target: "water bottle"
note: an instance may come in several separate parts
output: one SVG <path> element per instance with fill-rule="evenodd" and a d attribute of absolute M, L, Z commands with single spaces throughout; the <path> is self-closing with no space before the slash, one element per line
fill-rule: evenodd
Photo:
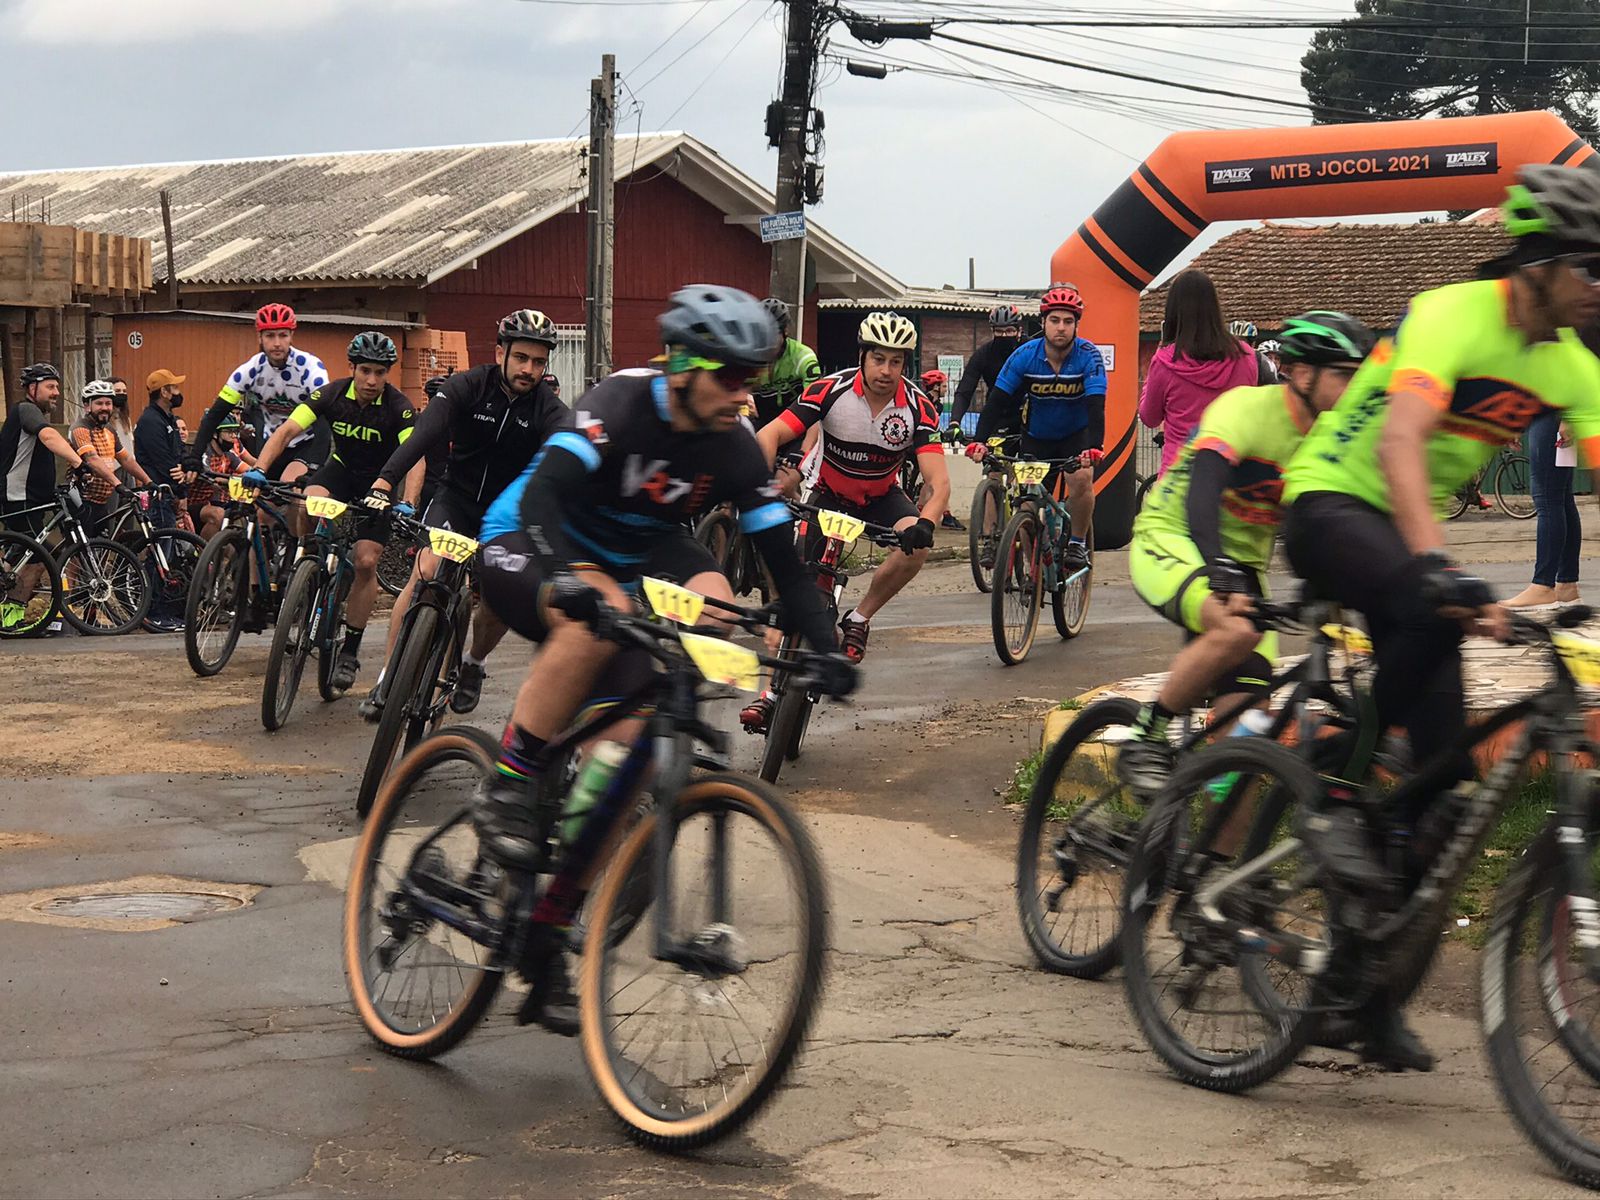
<path fill-rule="evenodd" d="M 1259 708 L 1252 708 L 1243 713 L 1228 733 L 1228 737 L 1250 737 L 1265 734 L 1271 727 L 1274 719 L 1272 713 Z M 1208 782 L 1207 789 L 1213 803 L 1222 803 L 1228 796 L 1240 777 L 1239 772 L 1229 772 Z"/>
<path fill-rule="evenodd" d="M 571 788 L 564 803 L 559 823 L 560 840 L 563 845 L 571 847 L 584 825 L 590 812 L 604 793 L 611 780 L 627 757 L 627 746 L 614 742 L 603 742 L 594 748 L 586 760 Z"/>

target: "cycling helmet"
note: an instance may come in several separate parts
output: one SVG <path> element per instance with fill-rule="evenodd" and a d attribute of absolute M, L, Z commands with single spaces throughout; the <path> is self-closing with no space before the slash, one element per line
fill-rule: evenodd
<path fill-rule="evenodd" d="M 1267 339 L 1258 346 L 1258 350 L 1263 353 L 1276 355 L 1281 353 L 1282 348 L 1280 342 L 1276 339 Z"/>
<path fill-rule="evenodd" d="M 522 309 L 507 315 L 500 321 L 497 330 L 497 342 L 503 345 L 518 341 L 529 341 L 544 345 L 553 350 L 557 344 L 558 336 L 553 322 L 541 311 L 530 309 Z"/>
<path fill-rule="evenodd" d="M 768 297 L 761 302 L 762 306 L 772 318 L 777 326 L 780 338 L 787 337 L 791 326 L 791 309 L 787 303 L 775 297 Z"/>
<path fill-rule="evenodd" d="M 1253 322 L 1241 320 L 1229 321 L 1228 331 L 1231 336 L 1238 339 L 1254 339 L 1257 335 L 1257 326 Z"/>
<path fill-rule="evenodd" d="M 256 328 L 258 332 L 278 330 L 295 330 L 297 326 L 297 318 L 293 309 L 287 305 L 274 302 L 265 305 L 258 310 L 256 316 Z"/>
<path fill-rule="evenodd" d="M 934 386 L 945 385 L 948 381 L 947 375 L 942 371 L 934 369 L 923 372 L 920 377 L 920 381 L 925 391 Z"/>
<path fill-rule="evenodd" d="M 57 368 L 52 364 L 40 362 L 28 366 L 21 372 L 20 381 L 24 388 L 49 380 L 60 382 L 62 378 Z"/>
<path fill-rule="evenodd" d="M 657 320 L 662 343 L 691 355 L 724 364 L 760 369 L 771 365 L 780 341 L 777 325 L 761 301 L 738 289 L 721 285 L 692 284 L 672 294 L 667 311 Z"/>
<path fill-rule="evenodd" d="M 1021 313 L 1015 305 L 1007 304 L 1000 304 L 991 309 L 988 316 L 988 324 L 994 328 L 1020 328 L 1023 323 L 1023 318 Z"/>
<path fill-rule="evenodd" d="M 215 427 L 218 434 L 229 432 L 239 433 L 242 427 L 240 422 L 236 415 L 230 414 L 223 417 Z"/>
<path fill-rule="evenodd" d="M 375 331 L 366 331 L 355 336 L 349 344 L 347 352 L 348 361 L 353 364 L 364 363 L 391 366 L 398 360 L 398 353 L 394 341 L 387 336 Z"/>
<path fill-rule="evenodd" d="M 114 386 L 109 382 L 101 380 L 92 380 L 81 389 L 81 399 L 85 402 L 100 398 L 114 398 L 116 394 Z"/>
<path fill-rule="evenodd" d="M 1070 284 L 1062 283 L 1054 285 L 1041 296 L 1039 310 L 1041 316 L 1053 311 L 1062 310 L 1071 312 L 1075 315 L 1081 317 L 1085 307 L 1083 298 L 1076 288 Z"/>
<path fill-rule="evenodd" d="M 1372 349 L 1376 339 L 1371 331 L 1359 321 L 1343 313 L 1324 310 L 1314 310 L 1290 319 L 1285 325 L 1281 338 L 1280 356 L 1286 362 L 1300 362 L 1318 366 L 1361 362 Z"/>
<path fill-rule="evenodd" d="M 1519 169 L 1519 182 L 1510 186 L 1502 208 L 1507 233 L 1519 238 L 1540 234 L 1574 248 L 1600 248 L 1600 172 L 1548 164 L 1530 164 Z"/>
<path fill-rule="evenodd" d="M 872 312 L 861 322 L 858 332 L 858 345 L 863 348 L 877 348 L 885 350 L 909 351 L 916 348 L 918 339 L 915 327 L 910 319 L 892 312 Z"/>
<path fill-rule="evenodd" d="M 441 375 L 428 379 L 424 384 L 424 393 L 430 400 L 436 397 L 443 388 L 448 377 L 447 375 Z"/>

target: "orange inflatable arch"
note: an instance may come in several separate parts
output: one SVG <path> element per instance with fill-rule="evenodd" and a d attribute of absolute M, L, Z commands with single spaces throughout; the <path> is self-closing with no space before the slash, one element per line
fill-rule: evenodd
<path fill-rule="evenodd" d="M 1531 162 L 1600 166 L 1594 149 L 1551 112 L 1527 112 L 1490 116 L 1233 131 L 1180 133 L 1169 137 L 1052 255 L 1050 279 L 1072 281 L 1086 297 L 1085 335 L 1110 351 L 1106 423 L 1107 458 L 1097 481 L 1096 541 L 1103 549 L 1124 546 L 1132 535 L 1141 293 L 1211 221 L 1369 214 L 1480 207 L 1498 203 L 1519 167 Z"/>

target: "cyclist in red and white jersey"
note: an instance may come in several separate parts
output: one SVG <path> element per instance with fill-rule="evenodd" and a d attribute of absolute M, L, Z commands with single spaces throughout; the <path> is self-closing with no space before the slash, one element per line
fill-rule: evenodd
<path fill-rule="evenodd" d="M 939 436 L 937 413 L 922 391 L 903 377 L 908 357 L 918 342 L 915 328 L 907 318 L 891 312 L 872 312 L 862 321 L 857 338 L 861 352 L 858 368 L 823 377 L 809 385 L 797 401 L 760 431 L 757 438 L 771 464 L 782 447 L 820 424 L 822 435 L 810 502 L 899 530 L 900 550 L 890 554 L 876 572 L 862 601 L 841 620 L 843 649 L 857 663 L 864 655 L 871 618 L 916 576 L 927 559 L 936 524 L 948 507 L 950 484 Z M 921 511 L 899 486 L 898 475 L 903 461 L 913 454 L 928 486 Z"/>

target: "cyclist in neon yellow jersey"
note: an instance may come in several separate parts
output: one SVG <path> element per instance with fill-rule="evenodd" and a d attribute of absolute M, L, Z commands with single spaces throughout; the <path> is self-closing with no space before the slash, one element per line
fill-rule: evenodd
<path fill-rule="evenodd" d="M 1286 471 L 1285 545 L 1291 563 L 1318 591 L 1365 615 L 1375 650 L 1374 698 L 1381 723 L 1408 729 L 1416 762 L 1429 761 L 1461 733 L 1466 723 L 1460 649 L 1465 631 L 1501 632 L 1506 618 L 1486 583 L 1462 570 L 1448 557 L 1436 508 L 1544 411 L 1562 409 L 1590 464 L 1600 464 L 1600 364 L 1571 330 L 1600 316 L 1600 176 L 1579 168 L 1524 166 L 1503 207 L 1507 232 L 1516 239 L 1508 253 L 1485 267 L 1485 279 L 1436 289 L 1415 298 L 1392 343 L 1380 345 L 1353 381 L 1342 401 L 1317 423 Z M 1378 855 L 1374 834 L 1357 808 L 1329 802 L 1305 826 L 1308 844 L 1333 879 L 1355 894 L 1393 899 L 1414 885 L 1429 848 L 1416 836 L 1403 877 L 1393 877 Z M 1431 1069 L 1433 1058 L 1404 1025 L 1396 1004 L 1380 995 L 1368 1013 L 1368 1055 L 1394 1069 Z M 1393 815 L 1397 823 L 1412 830 L 1435 798 L 1427 797 L 1412 811 Z M 1473 765 L 1464 758 L 1455 766 L 1459 779 L 1471 778 Z"/>
<path fill-rule="evenodd" d="M 822 373 L 819 361 L 814 351 L 798 340 L 789 336 L 791 325 L 791 309 L 787 303 L 773 296 L 761 301 L 763 307 L 778 325 L 781 341 L 779 353 L 773 364 L 759 375 L 751 390 L 752 400 L 755 410 L 755 428 L 762 428 L 792 404 L 810 382 L 820 377 Z"/>
<path fill-rule="evenodd" d="M 1190 635 L 1155 701 L 1143 707 L 1135 722 L 1135 735 L 1119 755 L 1118 772 L 1136 790 L 1152 794 L 1164 788 L 1173 763 L 1166 726 L 1213 691 L 1266 695 L 1277 645 L 1272 633 L 1264 636 L 1251 619 L 1252 598 L 1267 595 L 1266 574 L 1281 513 L 1282 471 L 1319 414 L 1332 409 L 1373 344 L 1373 334 L 1356 319 L 1337 312 L 1313 311 L 1290 320 L 1281 338 L 1286 377 L 1280 384 L 1231 388 L 1208 406 L 1196 431 L 1152 493 L 1136 519 L 1129 558 L 1131 580 L 1140 598 Z"/>

